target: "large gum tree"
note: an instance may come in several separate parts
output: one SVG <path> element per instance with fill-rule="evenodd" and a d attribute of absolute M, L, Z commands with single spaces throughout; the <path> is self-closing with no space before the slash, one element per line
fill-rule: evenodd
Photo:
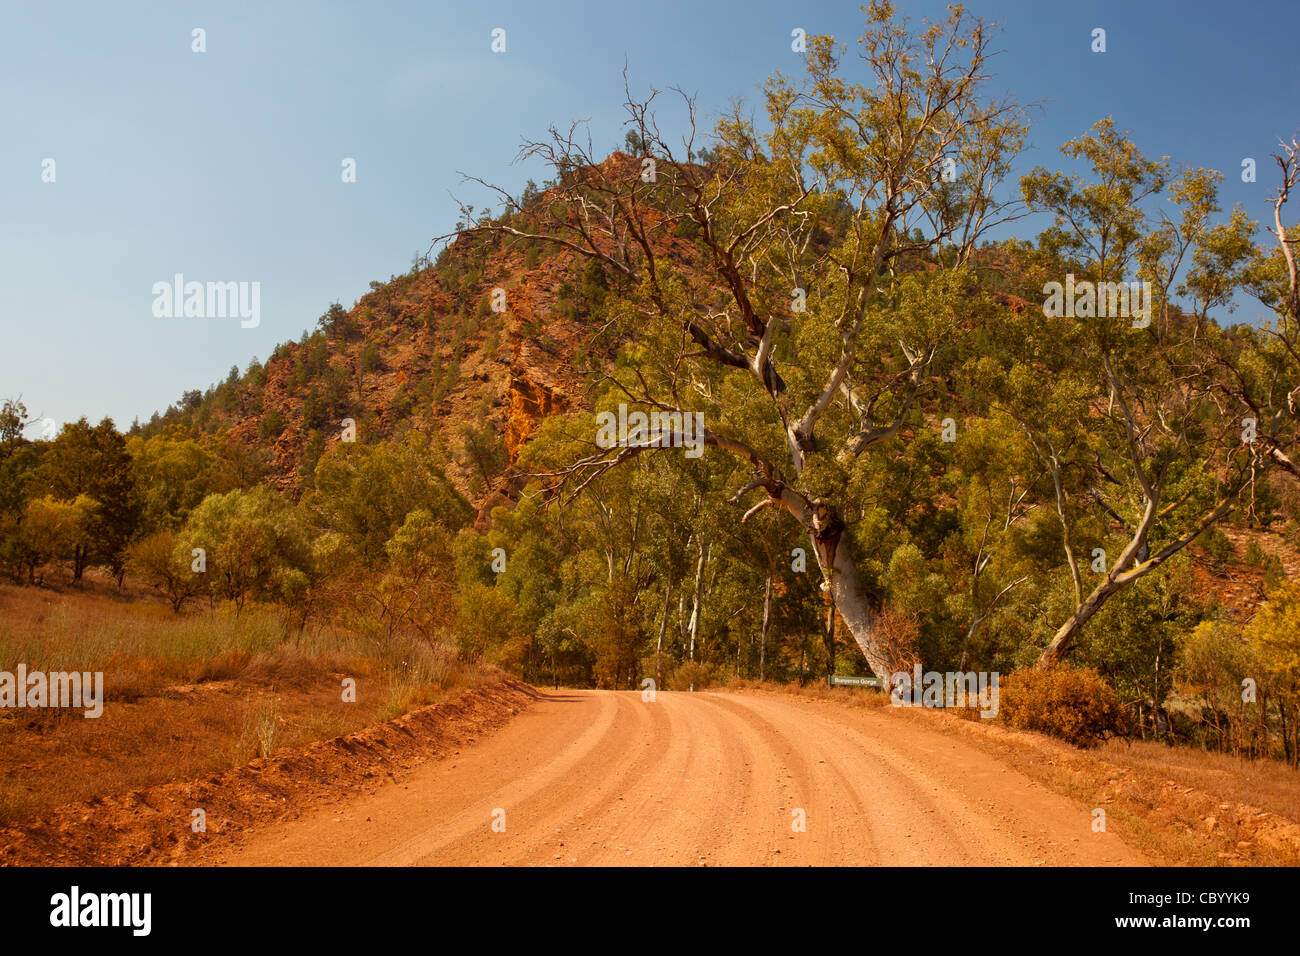
<path fill-rule="evenodd" d="M 972 321 L 969 258 L 984 233 L 1010 213 L 993 195 L 1025 133 L 1024 111 L 1013 102 L 988 96 L 992 33 L 957 7 L 942 21 L 912 29 L 888 3 L 872 3 L 854 56 L 828 37 L 809 37 L 799 83 L 777 74 L 766 83 L 763 122 L 733 108 L 716 123 L 705 145 L 693 99 L 677 90 L 685 133 L 675 145 L 656 120 L 657 90 L 642 100 L 627 95 L 629 138 L 641 155 L 600 159 L 575 125 L 524 145 L 520 158 L 542 158 L 554 171 L 554 183 L 539 197 L 522 200 L 471 176 L 500 194 L 509 215 L 472 221 L 459 233 L 522 244 L 545 243 L 601 265 L 617 295 L 610 312 L 626 331 L 636 361 L 613 374 L 628 405 L 646 410 L 704 412 L 706 447 L 734 456 L 743 469 L 729 499 L 738 522 L 765 508 L 781 509 L 807 533 L 833 604 L 875 675 L 886 677 L 896 666 L 878 623 L 881 604 L 874 581 L 861 571 L 855 551 L 872 545 L 871 494 L 891 494 L 879 477 L 921 429 L 937 428 L 952 399 L 944 393 L 945 366 Z M 559 474 L 573 489 L 650 448 L 635 437 L 625 445 L 579 457 Z"/>

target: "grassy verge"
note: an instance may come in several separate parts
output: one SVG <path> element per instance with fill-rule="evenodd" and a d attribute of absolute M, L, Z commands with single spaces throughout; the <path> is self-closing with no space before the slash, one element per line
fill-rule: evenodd
<path fill-rule="evenodd" d="M 106 703 L 101 717 L 87 719 L 80 709 L 0 709 L 0 826 L 38 817 L 56 806 L 208 774 L 314 741 L 337 736 L 445 699 L 484 680 L 484 670 L 459 662 L 452 647 L 404 639 L 384 641 L 329 628 L 310 629 L 297 637 L 287 637 L 274 611 L 250 608 L 240 614 L 206 608 L 177 616 L 151 599 L 86 590 L 58 592 L 0 585 L 0 670 L 15 672 L 20 662 L 30 671 L 102 671 Z M 345 700 L 345 682 L 355 682 L 355 700 Z"/>

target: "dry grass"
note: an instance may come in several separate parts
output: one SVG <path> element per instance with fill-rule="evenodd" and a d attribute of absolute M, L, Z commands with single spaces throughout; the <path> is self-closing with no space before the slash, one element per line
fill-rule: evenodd
<path fill-rule="evenodd" d="M 839 686 L 832 687 L 821 681 L 814 681 L 802 686 L 796 683 L 789 684 L 738 678 L 732 678 L 723 686 L 730 691 L 760 690 L 766 692 L 805 697 L 834 702 L 846 707 L 864 709 L 873 709 L 889 706 L 888 695 L 874 689 Z"/>
<path fill-rule="evenodd" d="M 386 645 L 332 628 L 312 631 L 295 640 L 285 637 L 275 612 L 249 608 L 241 615 L 203 609 L 179 616 L 154 601 L 97 590 L 93 584 L 81 592 L 0 586 L 0 670 L 14 671 L 21 662 L 31 671 L 103 671 L 106 702 L 102 717 L 87 720 L 80 710 L 0 710 L 0 825 L 42 815 L 55 806 L 205 775 L 289 748 L 345 734 L 479 685 L 487 674 L 458 661 L 453 649 L 400 639 Z M 341 684 L 346 676 L 356 681 L 356 703 L 344 702 Z"/>
<path fill-rule="evenodd" d="M 1227 801 L 1255 806 L 1300 824 L 1300 773 L 1277 760 L 1249 760 L 1218 753 L 1145 741 L 1110 741 L 1097 755 L 1121 767 L 1215 795 Z"/>

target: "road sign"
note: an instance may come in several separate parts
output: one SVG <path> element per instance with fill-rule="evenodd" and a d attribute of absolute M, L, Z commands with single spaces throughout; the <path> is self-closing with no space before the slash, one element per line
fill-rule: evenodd
<path fill-rule="evenodd" d="M 883 689 L 884 683 L 880 678 L 872 677 L 849 677 L 836 675 L 832 675 L 829 680 L 831 686 L 843 686 L 870 687 L 878 689 Z"/>

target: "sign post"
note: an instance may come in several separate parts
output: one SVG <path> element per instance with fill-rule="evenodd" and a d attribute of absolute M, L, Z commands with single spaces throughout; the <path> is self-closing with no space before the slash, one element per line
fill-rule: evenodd
<path fill-rule="evenodd" d="M 874 677 L 850 677 L 835 675 L 831 675 L 829 679 L 830 686 L 840 686 L 869 687 L 877 689 L 883 689 L 884 683 L 882 679 Z"/>

